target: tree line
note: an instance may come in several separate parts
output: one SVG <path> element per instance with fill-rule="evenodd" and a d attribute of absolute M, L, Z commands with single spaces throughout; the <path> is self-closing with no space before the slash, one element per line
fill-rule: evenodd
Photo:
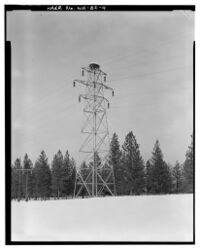
<path fill-rule="evenodd" d="M 145 194 L 158 194 L 181 193 L 193 193 L 193 136 L 190 146 L 189 146 L 185 156 L 186 156 L 184 163 L 181 165 L 177 160 L 174 166 L 171 166 L 164 161 L 164 157 L 158 139 L 155 143 L 153 148 L 152 157 L 145 163 L 142 157 L 140 152 L 139 145 L 132 131 L 126 135 L 125 140 L 121 148 L 120 146 L 117 135 L 115 132 L 111 141 L 109 157 L 109 162 L 113 165 L 115 177 L 117 193 L 119 195 L 132 194 L 136 195 Z"/>
<path fill-rule="evenodd" d="M 65 156 L 63 156 L 61 151 L 59 150 L 55 155 L 51 164 L 51 168 L 48 162 L 48 159 L 44 151 L 42 151 L 39 157 L 36 161 L 34 167 L 32 162 L 29 158 L 27 154 L 25 154 L 23 162 L 18 158 L 16 159 L 12 168 L 12 179 L 11 198 L 19 200 L 24 199 L 28 200 L 31 199 L 48 199 L 53 196 L 55 199 L 64 198 L 71 196 L 73 197 L 73 193 L 75 181 L 75 162 L 73 158 L 70 158 L 68 151 L 65 154 Z"/>
<path fill-rule="evenodd" d="M 193 193 L 193 137 L 190 145 L 186 153 L 184 163 L 181 164 L 177 161 L 172 167 L 164 161 L 164 157 L 158 139 L 153 148 L 152 157 L 145 163 L 141 155 L 139 145 L 132 131 L 126 135 L 125 140 L 121 147 L 116 133 L 114 133 L 111 140 L 107 163 L 113 166 L 117 195 L 130 195 L 153 194 L 186 193 Z M 64 157 L 60 149 L 54 156 L 50 165 L 48 162 L 48 158 L 43 150 L 33 166 L 33 164 L 26 153 L 22 162 L 18 157 L 12 166 L 11 198 L 19 200 L 24 199 L 28 200 L 31 199 L 46 199 L 53 198 L 57 199 L 62 198 L 72 198 L 74 193 L 76 174 L 76 164 L 74 159 L 70 157 L 69 153 L 67 150 Z M 81 165 L 80 170 L 88 167 L 92 167 L 92 162 L 87 165 L 84 161 Z M 97 153 L 98 162 L 101 163 L 101 159 Z"/>

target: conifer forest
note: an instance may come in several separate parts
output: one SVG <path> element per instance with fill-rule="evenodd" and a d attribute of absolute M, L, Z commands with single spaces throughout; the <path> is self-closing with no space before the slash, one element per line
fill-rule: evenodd
<path fill-rule="evenodd" d="M 180 162 L 176 161 L 173 165 L 169 165 L 164 159 L 164 153 L 158 140 L 154 144 L 151 158 L 145 162 L 142 157 L 139 145 L 134 134 L 131 130 L 125 137 L 124 143 L 120 145 L 117 134 L 113 134 L 110 144 L 109 152 L 106 163 L 113 166 L 116 189 L 116 195 L 148 195 L 188 193 L 193 193 L 193 178 L 194 174 L 193 170 L 193 136 L 191 136 L 191 142 L 185 155 L 185 162 Z M 69 155 L 68 149 L 64 154 L 60 149 L 54 156 L 52 162 L 49 162 L 48 157 L 44 151 L 42 151 L 35 162 L 32 162 L 27 153 L 22 160 L 17 157 L 12 166 L 11 197 L 12 200 L 29 200 L 66 199 L 74 197 L 74 193 L 76 174 L 77 170 L 89 169 L 92 165 L 92 162 L 87 165 L 84 160 L 81 165 L 77 165 L 75 159 Z M 87 193 L 82 190 L 82 198 L 87 198 Z M 103 191 L 102 196 L 108 195 L 107 191 Z M 96 155 L 98 161 L 102 160 L 99 155 Z"/>

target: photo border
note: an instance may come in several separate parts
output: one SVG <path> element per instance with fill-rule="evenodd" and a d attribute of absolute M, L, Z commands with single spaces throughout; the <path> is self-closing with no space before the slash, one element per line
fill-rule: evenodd
<path fill-rule="evenodd" d="M 17 10 L 45 11 L 54 12 L 67 11 L 71 12 L 78 11 L 82 12 L 87 11 L 93 12 L 96 11 L 163 11 L 184 10 L 188 10 L 195 11 L 195 5 L 4 5 L 4 25 L 5 31 L 4 35 L 5 49 L 5 232 L 5 244 L 8 245 L 94 245 L 98 244 L 105 245 L 123 245 L 127 244 L 131 245 L 138 244 L 148 245 L 157 244 L 173 244 L 195 244 L 195 40 L 193 46 L 193 141 L 194 145 L 193 147 L 194 161 L 193 180 L 194 178 L 193 191 L 193 241 L 189 242 L 185 241 L 170 241 L 102 241 L 12 241 L 11 238 L 11 162 L 11 142 L 12 138 L 11 133 L 11 111 L 12 113 L 11 104 L 11 82 L 12 66 L 11 68 L 12 60 L 12 48 L 11 41 L 7 41 L 7 12 Z"/>

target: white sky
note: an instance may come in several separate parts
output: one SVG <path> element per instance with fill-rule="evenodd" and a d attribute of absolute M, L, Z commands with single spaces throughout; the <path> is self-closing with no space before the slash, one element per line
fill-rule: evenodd
<path fill-rule="evenodd" d="M 92 61 L 98 62 L 103 70 L 108 74 L 108 84 L 115 89 L 115 98 L 110 97 L 111 105 L 108 114 L 109 129 L 111 136 L 114 131 L 118 134 L 121 144 L 123 143 L 125 136 L 131 129 L 135 134 L 141 150 L 142 155 L 145 160 L 149 160 L 156 139 L 159 139 L 165 160 L 170 163 L 174 163 L 176 159 L 183 163 L 192 132 L 193 123 L 192 54 L 192 43 L 194 39 L 194 18 L 192 12 L 92 12 L 44 12 L 14 11 L 7 14 L 7 30 L 8 40 L 12 40 L 12 158 L 12 162 L 18 157 L 23 157 L 26 151 L 34 162 L 43 148 L 50 160 L 60 148 L 64 153 L 67 148 L 72 156 L 79 162 L 82 156 L 77 152 L 84 138 L 80 132 L 83 120 L 82 108 L 84 103 L 78 104 L 78 95 L 83 91 L 83 87 L 72 88 L 73 79 L 81 78 L 80 66 L 86 66 Z"/>

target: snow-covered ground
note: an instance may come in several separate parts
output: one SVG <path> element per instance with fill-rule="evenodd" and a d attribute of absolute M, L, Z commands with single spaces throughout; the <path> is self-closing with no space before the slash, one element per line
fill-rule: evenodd
<path fill-rule="evenodd" d="M 109 197 L 88 199 L 82 199 L 39 201 L 20 202 L 12 201 L 12 240 L 15 241 L 142 241 L 192 241 L 193 237 L 193 194 L 185 195 L 144 196 Z"/>

